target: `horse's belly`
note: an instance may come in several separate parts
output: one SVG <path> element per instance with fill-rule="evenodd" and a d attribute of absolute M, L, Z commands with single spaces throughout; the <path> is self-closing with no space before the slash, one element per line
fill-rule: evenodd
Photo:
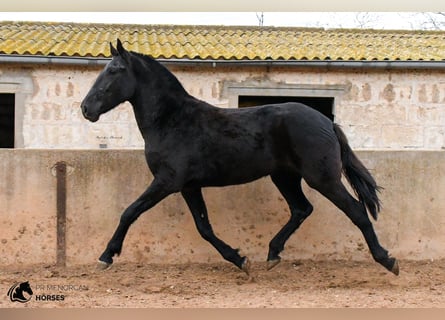
<path fill-rule="evenodd" d="M 225 162 L 217 162 L 212 165 L 208 166 L 208 173 L 203 180 L 207 186 L 222 186 L 242 184 L 253 181 L 265 176 L 270 175 L 274 167 L 274 162 L 272 158 L 261 156 L 257 156 L 253 155 L 248 157 L 233 157 Z"/>

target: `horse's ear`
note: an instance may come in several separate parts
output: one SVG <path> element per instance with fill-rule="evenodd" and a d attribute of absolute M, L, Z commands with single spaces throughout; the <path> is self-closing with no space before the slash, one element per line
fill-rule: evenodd
<path fill-rule="evenodd" d="M 117 42 L 117 50 L 121 55 L 125 53 L 123 52 L 127 52 L 126 51 L 123 46 L 122 43 L 118 37 Z"/>
<path fill-rule="evenodd" d="M 113 57 L 114 56 L 115 56 L 119 55 L 118 51 L 114 48 L 111 42 L 110 43 L 110 51 Z"/>
<path fill-rule="evenodd" d="M 129 58 L 128 57 L 128 51 L 123 47 L 122 43 L 118 37 L 117 42 L 117 49 L 118 55 L 119 55 L 125 59 Z"/>

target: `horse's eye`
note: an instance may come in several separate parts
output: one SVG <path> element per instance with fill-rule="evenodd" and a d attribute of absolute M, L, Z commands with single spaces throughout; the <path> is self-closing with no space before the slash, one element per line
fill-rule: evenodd
<path fill-rule="evenodd" d="M 121 71 L 125 69 L 123 66 L 113 66 L 109 68 L 109 72 L 112 74 L 114 74 Z"/>

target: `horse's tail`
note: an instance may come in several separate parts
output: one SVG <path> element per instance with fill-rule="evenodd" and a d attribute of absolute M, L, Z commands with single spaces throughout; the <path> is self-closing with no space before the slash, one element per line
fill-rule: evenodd
<path fill-rule="evenodd" d="M 344 174 L 351 185 L 360 202 L 366 207 L 374 219 L 377 220 L 377 215 L 380 210 L 380 201 L 377 194 L 381 188 L 376 183 L 373 177 L 367 169 L 357 157 L 349 146 L 347 138 L 344 133 L 338 125 L 334 123 L 334 130 L 340 144 L 341 150 L 342 169 Z"/>

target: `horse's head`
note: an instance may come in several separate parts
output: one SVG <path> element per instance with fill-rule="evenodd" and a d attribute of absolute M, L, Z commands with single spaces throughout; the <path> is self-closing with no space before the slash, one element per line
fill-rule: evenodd
<path fill-rule="evenodd" d="M 100 74 L 84 99 L 81 104 L 82 113 L 86 119 L 95 122 L 99 119 L 100 115 L 112 109 L 121 103 L 130 99 L 133 95 L 136 85 L 136 79 L 131 69 L 131 54 L 123 48 L 121 41 L 118 38 L 116 49 L 110 42 L 110 47 L 112 59 L 106 66 Z"/>

